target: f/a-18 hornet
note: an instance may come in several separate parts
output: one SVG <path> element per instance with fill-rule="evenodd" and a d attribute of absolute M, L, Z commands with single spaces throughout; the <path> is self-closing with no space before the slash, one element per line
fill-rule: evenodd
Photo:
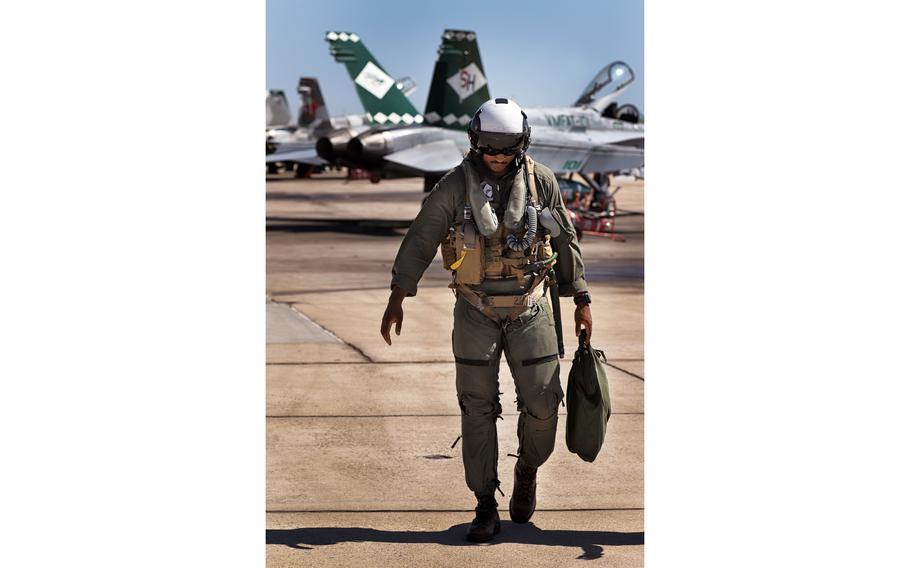
<path fill-rule="evenodd" d="M 326 39 L 330 44 L 342 46 L 336 59 L 345 63 L 354 82 L 359 98 L 367 113 L 330 117 L 316 78 L 301 77 L 298 88 L 300 100 L 297 126 L 272 128 L 267 131 L 266 163 L 271 164 L 279 162 L 297 164 L 297 176 L 305 175 L 312 167 L 325 165 L 326 161 L 318 157 L 315 149 L 316 141 L 322 137 L 332 137 L 341 134 L 351 136 L 368 130 L 373 123 L 372 116 L 400 112 L 410 112 L 412 116 L 420 116 L 407 98 L 417 88 L 415 83 L 409 76 L 394 81 L 371 54 L 357 34 L 342 32 L 327 32 Z M 275 100 L 267 97 L 267 116 L 270 102 Z M 273 102 L 271 108 L 280 107 L 280 103 Z"/>
<path fill-rule="evenodd" d="M 329 161 L 388 175 L 417 175 L 425 178 L 425 190 L 429 191 L 444 173 L 458 164 L 469 148 L 466 127 L 475 110 L 491 97 L 474 32 L 446 29 L 443 35 L 422 121 L 385 120 L 369 129 L 351 137 L 343 148 L 340 139 L 322 139 L 316 144 L 319 155 Z M 637 109 L 631 105 L 618 106 L 616 99 L 634 80 L 633 70 L 623 62 L 613 62 L 599 72 L 572 107 L 525 108 L 532 131 L 528 153 L 557 173 L 579 173 L 597 189 L 603 189 L 590 176 L 643 167 L 644 129 Z M 607 94 L 600 94 L 609 86 Z"/>

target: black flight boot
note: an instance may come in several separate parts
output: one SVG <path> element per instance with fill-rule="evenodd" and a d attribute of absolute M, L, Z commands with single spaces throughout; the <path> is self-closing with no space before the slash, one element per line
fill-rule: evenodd
<path fill-rule="evenodd" d="M 525 523 L 529 521 L 536 508 L 536 480 L 537 468 L 524 465 L 519 458 L 515 466 L 514 475 L 514 483 L 512 496 L 510 500 L 509 509 L 511 520 L 516 523 Z"/>
<path fill-rule="evenodd" d="M 467 540 L 473 542 L 487 542 L 491 540 L 495 534 L 500 533 L 500 521 L 497 507 L 498 505 L 493 496 L 484 496 L 479 499 L 476 509 L 476 515 L 472 522 L 469 530 L 466 536 Z"/>

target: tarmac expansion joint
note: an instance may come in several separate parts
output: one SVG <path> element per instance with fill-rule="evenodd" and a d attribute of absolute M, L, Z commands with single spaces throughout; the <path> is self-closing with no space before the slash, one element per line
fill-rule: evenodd
<path fill-rule="evenodd" d="M 272 303 L 285 306 L 295 313 L 309 321 L 314 325 L 327 334 L 333 337 L 346 346 L 350 348 L 365 358 L 367 363 L 376 363 L 367 353 L 355 345 L 347 342 L 336 334 L 331 330 L 325 327 L 308 316 L 295 308 L 291 302 L 272 299 L 268 300 Z"/>

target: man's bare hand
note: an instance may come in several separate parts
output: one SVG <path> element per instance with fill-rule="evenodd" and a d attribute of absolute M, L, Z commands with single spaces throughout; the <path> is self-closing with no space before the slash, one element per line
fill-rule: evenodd
<path fill-rule="evenodd" d="M 396 335 L 400 335 L 403 321 L 403 312 L 402 303 L 407 294 L 405 290 L 396 285 L 391 292 L 385 312 L 383 316 L 380 331 L 383 338 L 388 345 L 392 345 L 390 330 L 393 323 L 395 324 L 395 331 Z"/>
<path fill-rule="evenodd" d="M 583 324 L 587 332 L 586 340 L 589 347 L 593 331 L 593 323 L 591 311 L 589 305 L 585 304 L 576 307 L 574 317 L 575 315 L 575 335 L 579 336 L 581 331 L 581 327 Z"/>

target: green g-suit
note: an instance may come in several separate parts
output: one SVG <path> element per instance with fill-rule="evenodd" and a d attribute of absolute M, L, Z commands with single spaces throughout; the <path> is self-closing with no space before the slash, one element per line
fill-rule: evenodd
<path fill-rule="evenodd" d="M 520 192 L 534 193 L 540 207 L 548 208 L 559 228 L 559 236 L 547 237 L 547 248 L 539 256 L 559 253 L 554 268 L 560 296 L 570 296 L 586 290 L 583 264 L 574 229 L 564 207 L 555 176 L 548 168 L 534 163 L 530 177 L 527 163 L 515 164 L 503 177 L 492 176 L 480 157 L 472 155 L 444 176 L 428 196 L 403 240 L 394 263 L 392 285 L 402 287 L 410 297 L 417 294 L 417 283 L 436 254 L 439 245 L 466 223 L 472 223 L 468 191 L 477 183 L 486 189 L 484 195 L 499 219 L 501 233 L 480 240 L 476 252 L 480 279 L 472 280 L 456 277 L 458 296 L 454 309 L 453 350 L 456 366 L 456 390 L 462 417 L 462 452 L 467 485 L 479 497 L 492 494 L 498 485 L 496 419 L 501 413 L 498 377 L 500 357 L 504 350 L 517 389 L 519 417 L 518 430 L 520 459 L 528 466 L 538 467 L 548 459 L 554 447 L 558 408 L 562 397 L 554 317 L 539 280 L 518 272 L 538 257 L 525 258 L 507 248 L 505 238 L 507 231 L 508 212 Z M 504 307 L 510 298 L 519 298 L 522 307 Z M 485 313 L 478 306 L 485 299 L 489 302 Z M 448 260 L 447 267 L 462 264 Z M 538 226 L 538 236 L 546 232 Z"/>

